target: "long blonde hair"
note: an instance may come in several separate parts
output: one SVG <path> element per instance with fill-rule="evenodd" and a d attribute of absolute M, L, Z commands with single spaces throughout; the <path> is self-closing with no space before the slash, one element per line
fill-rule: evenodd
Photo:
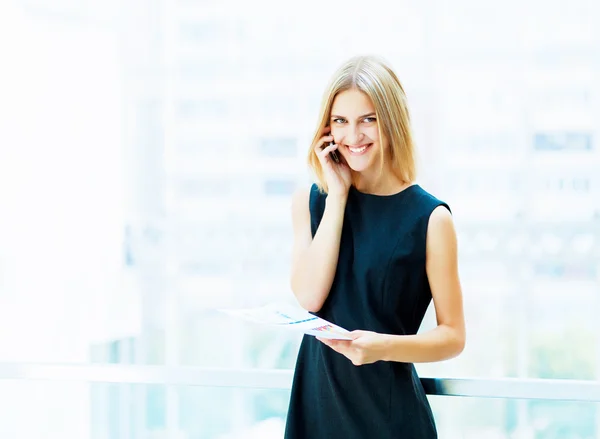
<path fill-rule="evenodd" d="M 329 123 L 332 104 L 335 98 L 340 92 L 352 89 L 358 90 L 366 94 L 371 100 L 375 108 L 380 140 L 388 139 L 392 172 L 403 182 L 408 183 L 415 181 L 416 173 L 415 152 L 406 95 L 402 86 L 396 75 L 389 65 L 381 59 L 373 56 L 358 56 L 350 59 L 340 66 L 333 76 L 328 87 L 324 93 L 317 125 L 308 155 L 308 164 L 315 174 L 317 184 L 320 190 L 326 192 L 327 186 L 322 168 L 318 158 L 313 148 L 316 143 L 323 135 L 323 130 Z M 381 172 L 384 168 L 383 141 L 380 141 L 381 157 Z"/>

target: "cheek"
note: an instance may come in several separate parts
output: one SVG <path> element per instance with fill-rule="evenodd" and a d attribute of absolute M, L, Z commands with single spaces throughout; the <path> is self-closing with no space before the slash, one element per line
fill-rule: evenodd
<path fill-rule="evenodd" d="M 341 140 L 343 140 L 345 133 L 344 135 L 344 130 L 339 128 L 332 128 L 331 130 L 331 134 L 334 138 L 334 140 L 336 144 Z"/>

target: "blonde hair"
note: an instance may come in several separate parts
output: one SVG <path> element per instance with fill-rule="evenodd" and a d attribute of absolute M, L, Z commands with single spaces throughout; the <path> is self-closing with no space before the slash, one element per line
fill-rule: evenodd
<path fill-rule="evenodd" d="M 317 185 L 321 191 L 327 192 L 327 186 L 322 167 L 314 150 L 314 146 L 323 135 L 323 130 L 329 123 L 332 104 L 336 96 L 341 92 L 352 89 L 358 90 L 366 94 L 374 105 L 377 119 L 380 139 L 388 140 L 392 172 L 403 182 L 410 183 L 416 179 L 416 173 L 415 152 L 406 95 L 400 81 L 389 65 L 381 59 L 373 56 L 358 56 L 350 59 L 340 66 L 333 76 L 328 87 L 324 93 L 317 125 L 308 155 L 308 164 L 315 174 Z M 379 144 L 381 152 L 381 172 L 384 168 L 383 140 Z"/>

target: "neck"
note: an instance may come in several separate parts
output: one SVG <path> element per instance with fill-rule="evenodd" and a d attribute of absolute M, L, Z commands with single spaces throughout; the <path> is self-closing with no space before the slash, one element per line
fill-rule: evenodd
<path fill-rule="evenodd" d="M 353 173 L 353 184 L 358 191 L 376 195 L 390 195 L 398 192 L 409 186 L 412 183 L 403 181 L 392 172 L 385 169 L 380 174 L 379 170 L 369 173 Z"/>

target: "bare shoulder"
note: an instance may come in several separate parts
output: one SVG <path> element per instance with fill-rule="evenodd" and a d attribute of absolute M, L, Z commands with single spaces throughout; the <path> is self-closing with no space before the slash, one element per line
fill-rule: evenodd
<path fill-rule="evenodd" d="M 429 226 L 440 227 L 447 227 L 453 225 L 453 220 L 452 215 L 448 208 L 443 205 L 438 205 L 432 212 L 429 219 Z"/>
<path fill-rule="evenodd" d="M 427 213 L 430 216 L 427 218 L 428 224 L 428 228 L 436 228 L 452 226 L 453 224 L 453 216 L 449 206 L 435 195 L 428 191 L 418 184 L 415 184 L 417 195 L 417 199 L 425 205 L 424 212 L 426 217 Z M 432 208 L 432 211 L 427 210 Z"/>
<path fill-rule="evenodd" d="M 454 253 L 456 246 L 456 233 L 453 218 L 451 213 L 445 205 L 440 205 L 433 210 L 430 216 L 427 233 L 427 247 L 429 251 L 433 253 L 449 251 Z"/>

